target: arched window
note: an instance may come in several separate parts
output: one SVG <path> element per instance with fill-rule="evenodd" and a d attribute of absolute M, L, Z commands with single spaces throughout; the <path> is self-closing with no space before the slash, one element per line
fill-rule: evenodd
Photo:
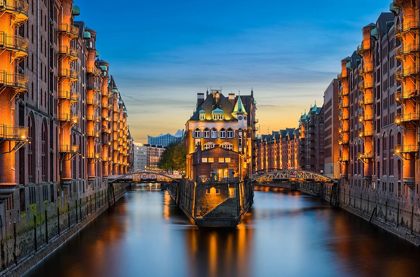
<path fill-rule="evenodd" d="M 229 138 L 233 138 L 234 137 L 234 133 L 232 129 L 230 127 L 227 132 L 227 137 Z"/>
<path fill-rule="evenodd" d="M 48 134 L 48 130 L 46 121 L 44 118 L 42 125 L 42 135 L 41 133 L 42 138 L 41 143 L 42 143 L 41 148 L 41 159 L 42 181 L 47 181 L 48 175 L 48 138 L 49 138 Z"/>
<path fill-rule="evenodd" d="M 223 127 L 220 132 L 220 138 L 226 138 L 226 131 Z"/>
<path fill-rule="evenodd" d="M 217 131 L 214 127 L 211 131 L 211 138 L 217 138 Z"/>
<path fill-rule="evenodd" d="M 400 132 L 398 132 L 397 137 L 397 145 L 401 145 L 402 143 L 402 136 Z"/>
<path fill-rule="evenodd" d="M 31 139 L 30 143 L 28 143 L 28 180 L 30 183 L 34 183 L 36 179 L 35 178 L 36 171 L 35 170 L 36 145 L 37 141 L 35 131 L 36 128 L 33 114 L 31 113 L 28 118 L 28 135 Z"/>
<path fill-rule="evenodd" d="M 194 137 L 196 138 L 200 138 L 200 130 L 198 127 L 196 130 L 195 128 Z"/>
<path fill-rule="evenodd" d="M 207 127 L 204 131 L 204 138 L 209 138 L 210 136 L 210 132 L 208 128 Z"/>

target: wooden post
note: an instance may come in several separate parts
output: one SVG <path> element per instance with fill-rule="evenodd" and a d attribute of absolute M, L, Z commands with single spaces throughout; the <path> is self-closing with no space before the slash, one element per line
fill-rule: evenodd
<path fill-rule="evenodd" d="M 33 216 L 34 222 L 34 243 L 35 253 L 37 250 L 37 226 L 36 219 L 36 215 Z"/>
<path fill-rule="evenodd" d="M 45 234 L 46 238 L 46 242 L 48 245 L 48 217 L 47 210 L 45 210 L 45 228 L 46 236 Z"/>

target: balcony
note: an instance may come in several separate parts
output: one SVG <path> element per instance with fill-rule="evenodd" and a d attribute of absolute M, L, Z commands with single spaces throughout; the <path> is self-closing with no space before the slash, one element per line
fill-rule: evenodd
<path fill-rule="evenodd" d="M 363 54 L 363 52 L 370 50 L 370 40 L 368 43 L 364 43 L 364 40 L 361 45 L 357 46 L 357 53 L 362 54 Z"/>
<path fill-rule="evenodd" d="M 87 116 L 86 119 L 89 121 L 100 122 L 101 118 L 99 116 L 93 115 L 89 115 L 91 116 Z"/>
<path fill-rule="evenodd" d="M 363 123 L 365 121 L 372 121 L 373 119 L 373 114 L 363 114 L 365 115 L 361 115 L 358 117 L 358 121 L 361 123 Z"/>
<path fill-rule="evenodd" d="M 16 127 L 14 126 L 0 125 L 0 141 L 4 140 L 13 141 L 27 141 L 28 139 L 28 127 L 19 127 L 21 126 Z"/>
<path fill-rule="evenodd" d="M 414 76 L 419 75 L 419 68 L 417 67 L 412 67 L 405 69 L 404 69 L 401 67 L 395 71 L 395 76 L 398 81 L 403 80 L 401 79 L 406 78 Z"/>
<path fill-rule="evenodd" d="M 28 50 L 29 40 L 20 36 L 16 35 L 9 35 L 6 33 L 2 31 L 1 33 L 0 31 L 0 49 L 2 49 L 13 52 L 16 55 L 14 56 L 18 59 L 26 58 L 28 54 Z"/>
<path fill-rule="evenodd" d="M 340 157 L 339 160 L 340 163 L 347 162 L 349 162 L 349 158 L 347 157 Z"/>
<path fill-rule="evenodd" d="M 93 67 L 87 67 L 86 70 L 87 73 L 97 77 L 101 75 L 101 70 L 95 66 Z"/>
<path fill-rule="evenodd" d="M 58 115 L 58 117 L 59 121 L 64 122 L 70 122 L 72 124 L 77 124 L 79 121 L 79 116 L 77 115 L 66 113 L 62 113 Z"/>
<path fill-rule="evenodd" d="M 112 130 L 111 129 L 106 127 L 102 127 L 102 132 L 107 134 L 111 134 Z"/>
<path fill-rule="evenodd" d="M 73 47 L 64 46 L 60 46 L 58 52 L 59 56 L 60 55 L 66 56 L 70 58 L 70 60 L 77 60 L 78 58 L 79 53 L 78 49 L 72 48 Z"/>
<path fill-rule="evenodd" d="M 28 91 L 29 79 L 29 77 L 22 74 L 12 74 L 8 73 L 5 71 L 0 71 L 0 87 L 3 87 L 15 89 L 20 92 L 24 92 Z"/>
<path fill-rule="evenodd" d="M 73 25 L 63 24 L 59 24 L 58 27 L 58 31 L 61 33 L 63 33 L 68 35 L 72 38 L 78 38 L 79 28 Z"/>
<path fill-rule="evenodd" d="M 414 54 L 415 53 L 420 52 L 420 45 L 418 44 L 409 44 L 407 45 L 401 45 L 400 47 L 396 48 L 395 52 L 397 57 L 402 57 L 406 55 Z"/>
<path fill-rule="evenodd" d="M 87 99 L 86 102 L 87 105 L 100 106 L 101 102 L 100 104 L 100 100 L 94 99 Z"/>
<path fill-rule="evenodd" d="M 17 23 L 21 23 L 25 22 L 28 18 L 28 10 L 29 6 L 26 0 L 0 0 L 0 12 L 3 13 L 5 12 L 14 15 L 14 21 Z"/>
<path fill-rule="evenodd" d="M 417 153 L 419 151 L 419 147 L 420 146 L 412 144 L 414 145 L 396 145 L 395 148 L 395 154 L 406 153 Z"/>
<path fill-rule="evenodd" d="M 420 113 L 416 112 L 418 113 L 410 113 L 398 114 L 395 118 L 395 122 L 398 126 L 399 125 L 404 122 L 420 121 Z"/>
<path fill-rule="evenodd" d="M 395 28 L 396 37 L 400 37 L 403 35 L 401 34 L 417 31 L 419 30 L 419 24 L 418 19 L 409 18 L 412 20 L 412 21 L 407 23 L 401 24 L 396 25 Z M 408 18 L 405 18 L 406 21 Z"/>
<path fill-rule="evenodd" d="M 58 74 L 60 78 L 63 78 L 68 79 L 72 81 L 77 81 L 78 79 L 78 75 L 79 75 L 77 71 L 70 69 L 61 69 L 60 71 L 59 69 L 59 74 Z"/>
<path fill-rule="evenodd" d="M 373 82 L 372 82 L 363 81 L 359 83 L 358 86 L 359 90 L 372 89 L 373 87 Z"/>
<path fill-rule="evenodd" d="M 349 143 L 349 139 L 345 138 L 344 138 L 340 140 L 339 141 L 339 145 L 348 145 Z"/>
<path fill-rule="evenodd" d="M 395 101 L 398 102 L 402 102 L 404 100 L 409 100 L 414 98 L 419 97 L 418 91 L 416 90 L 411 90 L 402 92 L 401 90 L 398 90 L 395 95 Z"/>
<path fill-rule="evenodd" d="M 99 138 L 100 136 L 100 132 L 96 131 L 87 131 L 87 135 L 88 137 L 92 137 Z"/>
<path fill-rule="evenodd" d="M 77 145 L 72 145 L 67 144 L 63 145 L 60 145 L 60 149 L 59 147 L 61 153 L 77 153 L 79 149 L 79 146 Z"/>
<path fill-rule="evenodd" d="M 373 130 L 363 130 L 365 131 L 360 131 L 358 135 L 360 138 L 367 137 L 372 137 L 373 135 Z"/>

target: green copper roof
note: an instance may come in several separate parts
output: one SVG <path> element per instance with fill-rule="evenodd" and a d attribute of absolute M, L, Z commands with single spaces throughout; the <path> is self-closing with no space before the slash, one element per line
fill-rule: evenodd
<path fill-rule="evenodd" d="M 233 115 L 240 114 L 247 114 L 246 110 L 245 110 L 240 96 L 239 95 L 238 100 L 235 105 L 234 110 L 232 113 Z"/>
<path fill-rule="evenodd" d="M 217 114 L 224 114 L 224 111 L 218 108 L 217 108 L 213 110 L 212 113 Z"/>
<path fill-rule="evenodd" d="M 394 13 L 395 15 L 399 15 L 400 11 L 400 8 L 395 6 L 392 2 L 390 5 L 390 11 Z"/>
<path fill-rule="evenodd" d="M 87 31 L 84 31 L 83 36 L 84 39 L 90 39 L 91 37 L 91 33 Z"/>
<path fill-rule="evenodd" d="M 376 28 L 375 28 L 371 30 L 371 36 L 375 38 L 376 39 L 380 38 L 379 37 L 378 29 Z"/>
<path fill-rule="evenodd" d="M 99 57 L 99 53 L 96 49 L 96 57 Z"/>
<path fill-rule="evenodd" d="M 75 5 L 73 5 L 72 9 L 72 13 L 75 17 L 76 16 L 80 15 L 80 7 L 79 7 Z"/>
<path fill-rule="evenodd" d="M 346 67 L 350 70 L 352 70 L 352 66 L 351 62 L 348 62 L 346 65 Z"/>
<path fill-rule="evenodd" d="M 116 89 L 111 90 L 115 93 L 117 93 L 119 91 Z"/>
<path fill-rule="evenodd" d="M 103 65 L 101 65 L 99 66 L 102 71 L 107 71 L 108 67 L 107 69 L 107 66 Z"/>
<path fill-rule="evenodd" d="M 317 107 L 316 104 L 312 107 L 311 111 L 316 112 L 317 111 Z"/>
<path fill-rule="evenodd" d="M 198 112 L 201 114 L 205 114 L 206 112 L 202 109 Z"/>

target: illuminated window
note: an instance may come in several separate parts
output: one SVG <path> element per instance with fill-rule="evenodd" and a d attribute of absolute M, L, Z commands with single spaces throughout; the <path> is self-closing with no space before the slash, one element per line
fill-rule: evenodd
<path fill-rule="evenodd" d="M 208 128 L 207 127 L 204 131 L 204 138 L 209 138 L 210 134 L 210 132 Z"/>
<path fill-rule="evenodd" d="M 205 114 L 200 114 L 200 120 L 205 120 Z"/>
<path fill-rule="evenodd" d="M 228 163 L 232 162 L 231 161 L 231 158 L 225 158 L 225 162 Z"/>
<path fill-rule="evenodd" d="M 224 163 L 224 158 L 219 158 L 219 163 Z"/>
<path fill-rule="evenodd" d="M 226 144 L 222 144 L 221 147 L 224 149 L 229 150 L 233 150 L 233 145 L 228 143 L 224 143 Z"/>
<path fill-rule="evenodd" d="M 211 138 L 217 138 L 217 133 L 218 133 L 216 129 L 214 127 L 211 131 Z"/>
<path fill-rule="evenodd" d="M 204 145 L 204 149 L 207 150 L 213 148 L 214 148 L 214 144 L 212 143 L 208 143 Z"/>
<path fill-rule="evenodd" d="M 220 134 L 220 138 L 225 138 L 226 136 L 226 130 L 225 129 L 221 129 Z"/>
<path fill-rule="evenodd" d="M 197 128 L 195 131 L 195 136 L 196 138 L 200 138 L 200 129 Z"/>
<path fill-rule="evenodd" d="M 214 158 L 208 158 L 208 162 L 211 163 L 215 162 L 214 161 Z"/>
<path fill-rule="evenodd" d="M 234 133 L 232 129 L 229 128 L 227 132 L 227 137 L 229 138 L 233 138 L 234 137 Z"/>
<path fill-rule="evenodd" d="M 208 159 L 206 158 L 202 158 L 202 162 L 205 163 L 207 163 Z"/>

